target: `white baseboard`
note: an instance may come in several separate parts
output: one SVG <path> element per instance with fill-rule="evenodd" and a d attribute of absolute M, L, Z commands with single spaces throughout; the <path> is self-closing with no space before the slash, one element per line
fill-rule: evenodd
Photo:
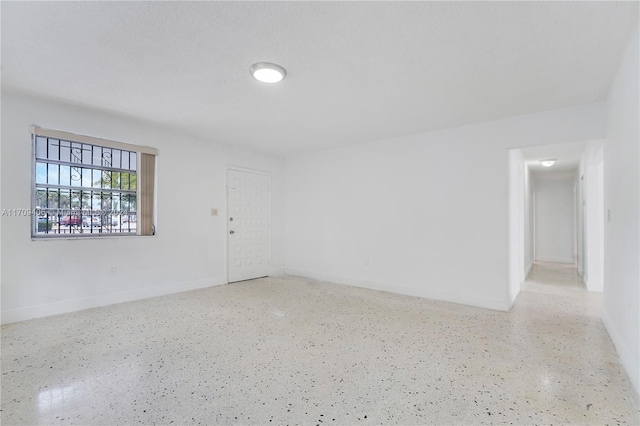
<path fill-rule="evenodd" d="M 286 273 L 286 269 L 284 268 L 277 268 L 271 270 L 270 276 L 284 275 Z"/>
<path fill-rule="evenodd" d="M 332 275 L 302 270 L 286 268 L 285 273 L 289 275 L 293 275 L 341 284 L 370 289 L 384 291 L 406 295 L 420 297 L 478 307 L 502 311 L 508 311 L 510 305 L 507 300 L 495 299 L 478 296 L 467 295 L 437 291 L 415 287 L 391 284 L 336 276 Z"/>
<path fill-rule="evenodd" d="M 630 381 L 637 394 L 640 396 L 640 359 L 636 359 L 611 320 L 607 312 L 603 308 L 602 315 L 602 319 L 606 329 L 615 347 L 620 359 L 620 362 L 628 374 Z"/>
<path fill-rule="evenodd" d="M 553 258 L 539 257 L 535 259 L 535 261 L 540 262 L 560 263 L 569 264 L 574 264 L 575 266 L 575 262 L 573 259 L 569 258 Z"/>
<path fill-rule="evenodd" d="M 524 271 L 524 275 L 522 278 L 522 280 L 518 286 L 517 290 L 513 295 L 510 289 L 508 297 L 509 298 L 508 303 L 508 309 L 506 310 L 510 310 L 518 296 L 521 290 L 522 286 L 522 285 L 527 278 L 534 264 L 534 263 L 533 259 L 531 261 Z"/>
<path fill-rule="evenodd" d="M 534 260 L 531 260 L 525 272 L 525 280 L 526 278 L 530 272 L 534 264 Z"/>
<path fill-rule="evenodd" d="M 72 312 L 115 304 L 188 291 L 219 285 L 226 284 L 225 277 L 217 277 L 210 279 L 205 279 L 178 283 L 154 287 L 150 287 L 128 291 L 106 294 L 95 297 L 62 301 L 44 305 L 33 306 L 3 311 L 1 314 L 1 323 L 5 324 L 23 321 L 31 319 Z"/>
<path fill-rule="evenodd" d="M 585 285 L 588 291 L 602 293 L 603 291 L 603 285 L 601 281 L 599 282 L 595 280 L 589 280 L 589 276 L 583 276 L 583 282 Z"/>
<path fill-rule="evenodd" d="M 521 290 L 522 283 L 520 283 L 517 290 L 513 295 L 511 291 L 509 291 L 508 309 L 506 309 L 507 311 L 510 310 L 518 296 Z"/>

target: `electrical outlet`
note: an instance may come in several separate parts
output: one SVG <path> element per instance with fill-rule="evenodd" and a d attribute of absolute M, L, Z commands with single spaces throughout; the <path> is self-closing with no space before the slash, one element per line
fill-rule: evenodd
<path fill-rule="evenodd" d="M 116 266 L 111 266 L 110 269 L 110 275 L 115 275 L 117 274 L 117 270 Z"/>
<path fill-rule="evenodd" d="M 212 208 L 211 211 L 211 216 L 218 216 L 218 209 Z"/>

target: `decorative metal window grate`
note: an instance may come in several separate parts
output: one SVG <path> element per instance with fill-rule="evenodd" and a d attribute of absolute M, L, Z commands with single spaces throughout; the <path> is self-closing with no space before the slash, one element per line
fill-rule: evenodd
<path fill-rule="evenodd" d="M 91 236 L 136 234 L 137 228 L 138 154 L 133 151 L 46 137 L 34 134 L 34 195 L 33 236 Z"/>

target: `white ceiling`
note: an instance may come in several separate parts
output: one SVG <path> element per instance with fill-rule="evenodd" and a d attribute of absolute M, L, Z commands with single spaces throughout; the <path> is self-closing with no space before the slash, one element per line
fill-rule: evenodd
<path fill-rule="evenodd" d="M 534 176 L 549 176 L 562 175 L 577 171 L 583 153 L 588 143 L 586 140 L 578 142 L 531 147 L 522 149 L 521 151 L 526 162 Z M 549 168 L 542 166 L 539 161 L 548 159 L 556 159 L 557 161 L 555 165 Z"/>
<path fill-rule="evenodd" d="M 215 140 L 269 152 L 285 154 L 365 142 L 464 124 L 603 100 L 611 84 L 626 43 L 638 21 L 638 2 L 175 2 L 1 2 L 2 85 L 157 122 Z M 269 86 L 251 80 L 248 69 L 254 62 L 274 62 L 286 67 L 289 76 L 281 85 Z"/>

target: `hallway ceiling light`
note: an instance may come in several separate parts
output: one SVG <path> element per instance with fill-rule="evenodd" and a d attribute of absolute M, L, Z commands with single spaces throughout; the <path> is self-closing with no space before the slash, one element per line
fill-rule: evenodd
<path fill-rule="evenodd" d="M 276 83 L 280 82 L 285 79 L 287 74 L 284 68 L 276 64 L 268 63 L 264 62 L 260 62 L 255 64 L 250 67 L 250 72 L 253 77 L 257 80 L 264 83 Z"/>
<path fill-rule="evenodd" d="M 556 159 L 548 159 L 546 160 L 541 160 L 540 163 L 543 166 L 549 168 L 547 167 L 551 167 L 556 163 Z"/>

